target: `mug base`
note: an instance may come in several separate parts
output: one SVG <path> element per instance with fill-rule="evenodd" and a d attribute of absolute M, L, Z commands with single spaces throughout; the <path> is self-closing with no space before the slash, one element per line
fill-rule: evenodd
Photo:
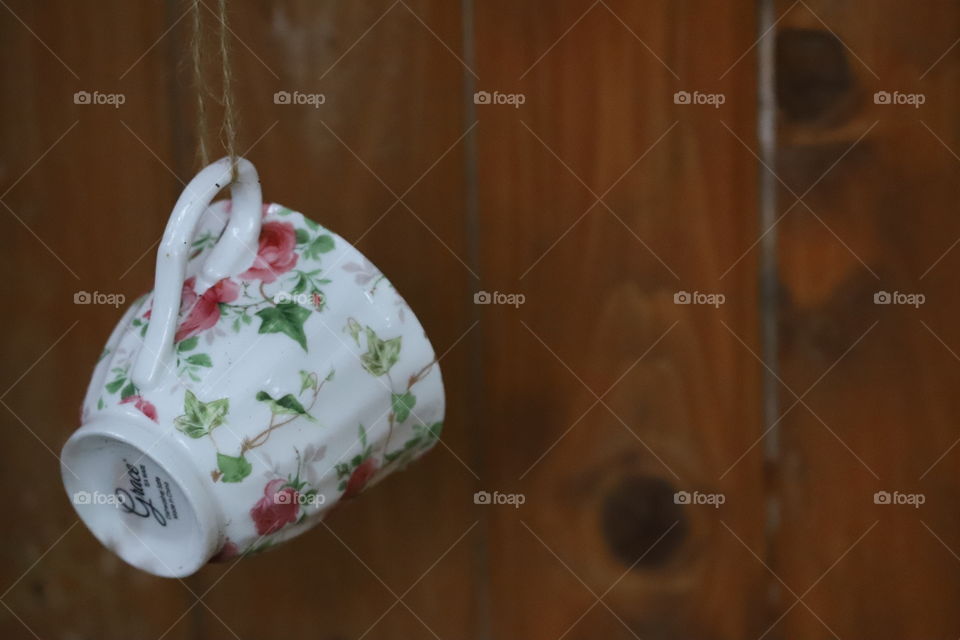
<path fill-rule="evenodd" d="M 101 543 L 131 565 L 158 576 L 179 578 L 193 574 L 215 554 L 220 545 L 221 531 L 218 508 L 186 452 L 178 446 L 172 433 L 162 434 L 156 426 L 143 424 L 135 416 L 101 414 L 75 432 L 64 446 L 61 458 L 61 470 L 66 491 L 78 515 Z"/>

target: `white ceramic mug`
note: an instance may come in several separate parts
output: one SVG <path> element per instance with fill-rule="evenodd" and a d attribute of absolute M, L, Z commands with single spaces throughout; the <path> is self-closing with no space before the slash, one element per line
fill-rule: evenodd
<path fill-rule="evenodd" d="M 62 475 L 67 492 L 82 520 L 102 543 L 133 565 L 156 575 L 178 577 L 192 574 L 209 561 L 259 551 L 307 530 L 344 499 L 349 499 L 429 449 L 440 436 L 444 409 L 443 385 L 434 352 L 417 318 L 383 275 L 348 242 L 300 214 L 276 204 L 264 205 L 254 165 L 239 158 L 229 201 L 210 202 L 231 178 L 231 165 L 226 157 L 201 171 L 186 188 L 174 208 L 158 252 L 155 290 L 133 303 L 114 330 L 98 362 L 83 405 L 82 424 L 62 448 Z"/>

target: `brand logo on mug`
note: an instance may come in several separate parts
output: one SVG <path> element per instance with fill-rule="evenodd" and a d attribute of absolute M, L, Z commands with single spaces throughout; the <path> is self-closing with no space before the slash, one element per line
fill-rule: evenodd
<path fill-rule="evenodd" d="M 167 520 L 164 514 L 153 504 L 152 499 L 147 498 L 145 488 L 149 487 L 149 480 L 145 478 L 144 467 L 137 467 L 124 460 L 130 485 L 130 490 L 120 487 L 116 488 L 115 493 L 119 501 L 119 506 L 126 512 L 144 518 L 152 517 L 162 526 L 167 526 Z"/>

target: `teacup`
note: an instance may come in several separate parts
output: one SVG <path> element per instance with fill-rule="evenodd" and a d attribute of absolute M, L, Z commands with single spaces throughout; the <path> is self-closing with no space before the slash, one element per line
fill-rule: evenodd
<path fill-rule="evenodd" d="M 82 520 L 102 543 L 132 565 L 159 576 L 187 577 L 208 562 L 263 550 L 309 529 L 334 508 L 419 456 L 436 443 L 442 427 L 445 395 L 435 354 L 416 316 L 377 268 L 345 240 L 304 216 L 277 204 L 262 205 L 258 176 L 251 162 L 239 158 L 229 201 L 210 202 L 231 178 L 231 163 L 225 158 L 202 170 L 187 186 L 175 206 L 158 251 L 155 288 L 130 306 L 113 332 L 97 364 L 83 404 L 82 425 L 62 448 L 62 473 L 67 492 Z"/>

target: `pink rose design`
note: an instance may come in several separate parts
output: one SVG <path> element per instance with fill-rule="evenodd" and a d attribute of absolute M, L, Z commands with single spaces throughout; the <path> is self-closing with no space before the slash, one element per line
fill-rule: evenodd
<path fill-rule="evenodd" d="M 133 403 L 135 408 L 145 415 L 147 417 L 155 422 L 158 422 L 158 418 L 156 409 L 154 405 L 140 396 L 141 395 L 132 395 L 120 401 L 120 404 L 128 404 Z"/>
<path fill-rule="evenodd" d="M 236 544 L 228 539 L 227 539 L 217 554 L 212 557 L 209 562 L 213 563 L 229 561 L 234 558 L 239 554 L 239 550 Z"/>
<path fill-rule="evenodd" d="M 193 288 L 195 280 L 192 276 L 184 282 L 181 298 L 181 309 L 189 309 L 188 315 L 180 325 L 175 335 L 175 342 L 179 342 L 214 326 L 220 320 L 220 309 L 219 304 L 232 302 L 239 297 L 239 285 L 228 278 L 222 279 L 198 297 Z"/>
<path fill-rule="evenodd" d="M 299 509 L 299 494 L 293 487 L 280 488 L 287 482 L 279 478 L 269 481 L 264 489 L 264 496 L 251 508 L 250 513 L 259 536 L 271 534 L 281 529 L 287 524 L 296 521 Z"/>
<path fill-rule="evenodd" d="M 343 498 L 348 499 L 358 495 L 366 486 L 376 473 L 378 469 L 378 464 L 376 459 L 372 457 L 368 457 L 353 471 L 347 483 Z"/>
<path fill-rule="evenodd" d="M 277 277 L 293 268 L 298 260 L 298 256 L 295 252 L 296 240 L 296 233 L 292 224 L 287 222 L 271 221 L 263 224 L 260 232 L 258 253 L 251 267 L 238 277 L 247 280 L 261 280 L 265 283 L 273 283 Z"/>

